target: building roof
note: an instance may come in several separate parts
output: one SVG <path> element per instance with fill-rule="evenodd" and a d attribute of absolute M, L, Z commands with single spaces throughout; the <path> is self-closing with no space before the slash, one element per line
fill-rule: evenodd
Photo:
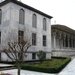
<path fill-rule="evenodd" d="M 1 4 L 0 2 L 0 7 L 10 2 L 12 2 L 23 7 L 33 11 L 37 13 L 47 17 L 51 19 L 52 17 L 53 19 L 53 17 L 42 12 L 34 8 L 23 3 L 19 1 L 15 0 L 7 0 L 3 1 Z"/>
<path fill-rule="evenodd" d="M 75 35 L 75 30 L 72 29 L 64 25 L 56 24 L 52 25 L 51 24 L 51 29 L 57 29 L 71 34 Z"/>

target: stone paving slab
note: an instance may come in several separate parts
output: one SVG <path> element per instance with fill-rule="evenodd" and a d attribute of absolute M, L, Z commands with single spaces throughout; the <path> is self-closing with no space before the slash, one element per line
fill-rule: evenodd
<path fill-rule="evenodd" d="M 75 75 L 75 58 L 64 68 L 58 75 Z"/>
<path fill-rule="evenodd" d="M 25 70 L 21 70 L 21 75 L 56 75 L 56 74 L 44 73 L 32 71 Z M 12 69 L 14 70 L 9 70 L 1 71 L 4 73 L 9 73 L 13 75 L 17 75 L 17 69 Z"/>

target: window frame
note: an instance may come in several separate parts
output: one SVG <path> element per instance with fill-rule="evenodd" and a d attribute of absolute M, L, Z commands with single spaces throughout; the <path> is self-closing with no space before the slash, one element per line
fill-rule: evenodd
<path fill-rule="evenodd" d="M 1 60 L 1 52 L 0 54 L 0 62 Z"/>
<path fill-rule="evenodd" d="M 18 30 L 18 42 L 20 42 L 24 40 L 24 31 L 20 30 Z M 21 39 L 22 39 L 22 40 L 21 41 Z"/>
<path fill-rule="evenodd" d="M 37 18 L 36 14 L 33 14 L 32 17 L 32 27 L 37 28 Z"/>
<path fill-rule="evenodd" d="M 0 45 L 1 43 L 1 30 L 0 32 Z"/>
<path fill-rule="evenodd" d="M 36 53 L 32 53 L 32 59 L 36 59 Z"/>
<path fill-rule="evenodd" d="M 25 21 L 25 11 L 22 9 L 20 9 L 19 12 L 19 23 L 23 25 L 24 25 Z"/>
<path fill-rule="evenodd" d="M 36 41 L 37 37 L 36 39 L 36 33 L 32 33 L 32 45 L 35 46 L 36 46 Z"/>
<path fill-rule="evenodd" d="M 0 9 L 0 25 L 2 21 L 2 9 Z"/>
<path fill-rule="evenodd" d="M 47 36 L 45 35 L 43 35 L 43 46 L 47 46 Z M 44 40 L 44 38 L 45 38 L 45 39 Z"/>
<path fill-rule="evenodd" d="M 47 28 L 47 23 L 46 18 L 43 18 L 43 30 L 45 30 L 46 32 Z"/>

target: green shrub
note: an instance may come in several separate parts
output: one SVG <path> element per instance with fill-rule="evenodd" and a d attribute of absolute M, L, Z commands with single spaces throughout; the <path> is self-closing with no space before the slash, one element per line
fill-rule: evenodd
<path fill-rule="evenodd" d="M 57 65 L 52 67 L 40 66 L 42 64 L 37 65 L 37 64 L 35 65 L 31 64 L 33 65 L 29 64 L 23 64 L 22 69 L 35 71 L 48 73 L 57 73 L 61 71 L 70 61 L 72 59 L 69 58 L 67 58 L 62 61 L 64 62 L 62 62 Z M 44 64 L 43 62 L 42 65 Z M 45 64 L 46 64 L 46 63 L 45 62 Z"/>
<path fill-rule="evenodd" d="M 38 57 L 40 62 L 42 63 L 43 61 L 46 57 L 46 53 L 44 51 L 40 50 L 39 51 L 37 54 Z"/>

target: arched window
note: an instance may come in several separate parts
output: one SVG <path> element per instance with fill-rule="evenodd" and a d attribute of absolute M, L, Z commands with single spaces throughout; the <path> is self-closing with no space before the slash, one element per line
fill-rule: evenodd
<path fill-rule="evenodd" d="M 25 14 L 24 16 L 25 12 L 23 9 L 20 9 L 19 14 L 19 22 L 20 24 L 24 24 L 24 18 Z"/>
<path fill-rule="evenodd" d="M 0 8 L 0 23 L 1 25 L 2 17 L 2 10 Z"/>
<path fill-rule="evenodd" d="M 46 30 L 46 20 L 47 19 L 43 18 L 43 30 L 47 31 Z"/>
<path fill-rule="evenodd" d="M 36 28 L 37 26 L 37 18 L 36 14 L 33 14 L 32 19 L 32 27 Z"/>

